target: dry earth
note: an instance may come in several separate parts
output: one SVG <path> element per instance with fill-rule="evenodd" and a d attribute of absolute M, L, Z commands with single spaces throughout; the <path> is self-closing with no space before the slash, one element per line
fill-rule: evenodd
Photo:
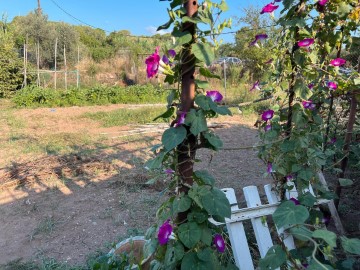
<path fill-rule="evenodd" d="M 154 215 L 157 207 L 164 197 L 162 183 L 151 187 L 144 184 L 151 177 L 143 168 L 144 161 L 149 158 L 151 145 L 158 143 L 164 125 L 131 126 L 103 128 L 97 122 L 78 117 L 86 112 L 109 111 L 124 107 L 121 105 L 87 107 L 26 109 L 18 110 L 15 115 L 26 123 L 19 133 L 39 139 L 44 135 L 61 133 L 72 134 L 84 134 L 95 137 L 101 135 L 101 144 L 92 146 L 80 146 L 72 153 L 60 155 L 23 154 L 0 162 L 6 165 L 0 171 L 1 180 L 0 203 L 0 265 L 17 259 L 30 260 L 37 260 L 44 257 L 50 257 L 73 265 L 85 263 L 88 255 L 100 250 L 109 250 L 110 244 L 131 234 L 141 233 L 154 222 Z M 249 184 L 259 185 L 264 182 L 263 173 L 266 167 L 256 158 L 256 154 L 252 149 L 239 151 L 225 151 L 214 153 L 205 150 L 199 151 L 198 157 L 204 161 L 195 166 L 209 169 L 218 180 L 218 186 L 240 188 Z M 251 146 L 256 142 L 256 131 L 252 126 L 253 121 L 239 116 L 228 118 L 222 118 L 213 123 L 214 129 L 222 138 L 226 147 Z"/>
<path fill-rule="evenodd" d="M 164 199 L 163 184 L 152 186 L 144 185 L 152 177 L 143 169 L 143 164 L 150 156 L 150 147 L 158 142 L 164 125 L 131 126 L 104 128 L 98 122 L 78 117 L 85 112 L 110 111 L 123 107 L 123 105 L 112 105 L 108 106 L 80 107 L 49 109 L 24 109 L 16 111 L 16 116 L 27 124 L 19 131 L 22 135 L 40 139 L 45 134 L 57 134 L 62 133 L 70 134 L 85 134 L 92 138 L 102 138 L 99 142 L 92 145 L 79 145 L 72 153 L 52 155 L 29 153 L 14 157 L 4 152 L 10 149 L 0 150 L 0 164 L 5 165 L 0 171 L 0 266 L 15 260 L 39 260 L 47 256 L 72 265 L 85 263 L 89 255 L 97 252 L 109 250 L 111 244 L 130 235 L 141 234 L 154 222 L 154 214 L 159 204 Z M 205 150 L 198 151 L 198 157 L 203 161 L 195 166 L 199 168 L 206 168 L 217 178 L 218 187 L 235 187 L 239 200 L 243 200 L 239 190 L 246 185 L 255 185 L 259 186 L 272 180 L 263 178 L 263 173 L 266 169 L 251 148 L 233 151 L 222 151 L 215 153 Z M 214 131 L 224 140 L 224 148 L 253 146 L 257 140 L 256 131 L 253 126 L 254 120 L 239 116 L 215 119 L 213 123 Z M 4 134 L 10 130 L 3 130 Z"/>

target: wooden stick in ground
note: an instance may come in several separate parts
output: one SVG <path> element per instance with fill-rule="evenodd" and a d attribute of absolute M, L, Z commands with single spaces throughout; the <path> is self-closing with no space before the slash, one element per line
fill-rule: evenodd
<path fill-rule="evenodd" d="M 64 70 L 65 68 L 64 74 L 65 88 L 67 91 L 67 69 L 66 54 L 66 48 L 64 44 Z"/>
<path fill-rule="evenodd" d="M 57 50 L 58 38 L 56 38 L 55 42 L 55 46 L 54 61 L 54 87 L 56 90 L 57 86 Z"/>
<path fill-rule="evenodd" d="M 331 216 L 334 221 L 335 226 L 337 230 L 340 235 L 345 235 L 345 230 L 343 226 L 340 218 L 336 208 L 333 200 L 332 200 L 327 204 L 331 215 Z M 322 185 L 327 191 L 329 190 L 324 176 L 322 172 L 321 172 L 318 174 L 319 180 Z"/>
<path fill-rule="evenodd" d="M 27 51 L 26 46 L 27 48 L 26 40 L 24 44 L 24 49 L 22 50 L 24 50 L 23 54 L 24 60 L 24 77 L 23 86 L 26 87 L 27 85 L 27 62 L 26 57 L 27 53 L 26 49 Z"/>
<path fill-rule="evenodd" d="M 191 51 L 191 46 L 194 42 L 195 24 L 190 22 L 183 23 L 183 32 L 188 31 L 192 34 L 193 38 L 189 43 L 184 46 L 182 57 L 182 89 L 180 98 L 181 100 L 180 112 L 189 112 L 194 105 L 195 91 L 195 80 L 194 76 L 195 70 L 195 58 Z M 177 147 L 178 165 L 178 172 L 180 176 L 180 181 L 178 189 L 179 193 L 183 192 L 187 193 L 189 188 L 188 187 L 192 185 L 193 181 L 192 174 L 193 176 L 193 169 L 196 150 L 196 137 L 190 133 L 189 128 L 187 131 L 187 138 Z M 187 1 L 189 0 L 183 0 L 183 5 L 186 10 L 186 15 L 192 18 L 198 9 L 198 0 Z M 178 214 L 178 221 L 181 222 L 185 221 L 187 217 L 187 212 Z"/>
<path fill-rule="evenodd" d="M 39 53 L 40 55 L 40 51 L 39 40 L 37 43 L 36 53 L 37 63 L 37 86 L 40 87 L 40 57 Z"/>
<path fill-rule="evenodd" d="M 349 157 L 350 144 L 351 144 L 354 126 L 356 119 L 356 115 L 357 101 L 355 92 L 354 91 L 351 95 L 350 109 L 348 122 L 345 136 L 343 150 L 343 154 L 345 157 L 342 161 L 340 166 L 341 172 L 339 175 L 339 178 L 344 178 L 345 176 L 345 172 L 347 168 Z M 336 186 L 335 193 L 338 197 L 334 200 L 336 208 L 338 209 L 339 204 L 341 195 L 342 187 L 340 184 L 339 179 Z"/>

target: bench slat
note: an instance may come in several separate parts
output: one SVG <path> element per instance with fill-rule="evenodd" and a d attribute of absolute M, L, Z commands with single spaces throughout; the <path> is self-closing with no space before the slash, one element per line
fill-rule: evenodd
<path fill-rule="evenodd" d="M 284 244 L 288 249 L 289 250 L 295 249 L 295 245 L 293 237 L 289 234 L 285 232 L 284 233 L 284 228 L 276 228 L 279 236 L 282 237 Z M 278 203 L 280 200 L 280 199 L 277 195 L 272 189 L 272 185 L 270 184 L 268 184 L 264 186 L 265 192 L 266 195 L 269 203 L 272 204 Z"/>
<path fill-rule="evenodd" d="M 262 258 L 265 257 L 266 254 L 270 247 L 274 246 L 273 245 L 269 229 L 268 228 L 266 221 L 262 220 L 262 218 L 252 218 L 251 221 L 254 230 L 255 236 L 258 246 L 259 251 Z M 244 193 L 246 202 L 248 207 L 262 206 L 261 202 L 257 187 L 255 186 L 249 186 L 243 188 Z"/>
<path fill-rule="evenodd" d="M 228 223 L 226 224 L 232 249 L 234 255 L 235 263 L 239 269 L 245 269 L 254 270 L 254 266 L 252 260 L 243 224 L 242 222 L 237 222 L 235 223 Z M 225 188 L 221 190 L 225 193 L 225 194 L 231 206 L 231 210 L 234 211 L 239 210 L 235 192 L 233 188 Z"/>

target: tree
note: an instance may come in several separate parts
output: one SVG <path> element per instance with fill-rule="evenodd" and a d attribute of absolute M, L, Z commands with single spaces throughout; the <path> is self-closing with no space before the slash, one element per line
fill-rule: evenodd
<path fill-rule="evenodd" d="M 270 60 L 268 56 L 268 52 L 274 42 L 273 42 L 272 38 L 277 31 L 270 20 L 261 16 L 259 7 L 250 6 L 247 8 L 243 8 L 244 16 L 237 18 L 237 23 L 240 25 L 246 24 L 236 33 L 235 40 L 235 45 L 233 49 L 237 57 L 238 57 L 244 61 L 244 72 L 248 71 L 252 80 L 260 79 L 263 73 L 263 64 Z M 262 42 L 257 42 L 260 48 L 250 44 L 255 40 L 255 36 L 259 34 L 266 34 L 268 37 Z"/>
<path fill-rule="evenodd" d="M 30 12 L 28 15 L 15 17 L 12 22 L 12 25 L 14 29 L 14 35 L 16 38 L 15 43 L 18 48 L 22 48 L 25 41 L 27 39 L 29 46 L 29 53 L 28 57 L 30 62 L 36 63 L 36 53 L 37 44 L 39 44 L 40 50 L 40 68 L 49 67 L 49 64 L 52 63 L 53 53 L 52 49 L 54 45 L 56 32 L 53 26 L 48 22 L 48 18 L 46 14 L 35 12 Z"/>
<path fill-rule="evenodd" d="M 8 25 L 4 19 L 0 24 L 0 96 L 1 98 L 10 96 L 12 92 L 21 88 L 23 82 L 22 67 L 22 62 L 14 45 L 13 39 L 11 35 L 8 31 Z"/>

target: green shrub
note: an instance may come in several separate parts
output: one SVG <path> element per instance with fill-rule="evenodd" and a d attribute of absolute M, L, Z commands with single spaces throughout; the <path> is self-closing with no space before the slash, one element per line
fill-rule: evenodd
<path fill-rule="evenodd" d="M 57 107 L 74 106 L 99 105 L 125 103 L 130 104 L 161 103 L 166 101 L 167 91 L 158 88 L 150 84 L 146 85 L 135 85 L 121 88 L 117 87 L 96 86 L 88 89 L 80 89 L 74 88 L 66 90 L 57 90 L 31 86 L 22 89 L 16 92 L 12 100 L 19 107 Z"/>

